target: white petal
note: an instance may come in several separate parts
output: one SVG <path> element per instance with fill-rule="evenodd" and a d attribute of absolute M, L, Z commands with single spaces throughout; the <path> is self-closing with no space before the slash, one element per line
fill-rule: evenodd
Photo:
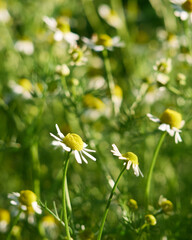
<path fill-rule="evenodd" d="M 88 162 L 84 156 L 83 155 L 81 151 L 80 150 L 80 155 L 83 160 L 87 165 L 88 163 Z"/>
<path fill-rule="evenodd" d="M 93 50 L 98 51 L 99 52 L 104 50 L 104 46 L 100 45 L 96 46 L 96 44 L 93 48 Z"/>
<path fill-rule="evenodd" d="M 88 148 L 84 148 L 82 149 L 88 152 L 97 152 L 95 150 L 87 149 Z"/>
<path fill-rule="evenodd" d="M 49 134 L 57 140 L 60 141 L 62 141 L 62 139 L 58 138 L 58 137 L 51 133 Z"/>
<path fill-rule="evenodd" d="M 27 210 L 27 206 L 23 205 L 21 205 L 21 209 L 25 211 Z"/>
<path fill-rule="evenodd" d="M 162 124 L 158 127 L 159 130 L 164 131 L 169 131 L 170 130 L 170 126 L 167 124 L 164 123 Z"/>
<path fill-rule="evenodd" d="M 18 202 L 17 202 L 13 200 L 12 200 L 9 202 L 13 205 L 18 205 L 20 203 Z"/>
<path fill-rule="evenodd" d="M 81 164 L 82 164 L 82 161 L 78 151 L 76 150 L 74 150 L 75 157 L 78 163 Z"/>
<path fill-rule="evenodd" d="M 60 130 L 57 124 L 56 125 L 57 132 L 59 136 L 59 137 L 63 139 L 65 137 L 61 131 Z"/>
<path fill-rule="evenodd" d="M 37 203 L 36 201 L 34 202 L 32 202 L 32 206 L 35 212 L 39 214 L 43 213 L 42 212 L 41 208 L 40 207 Z"/>
<path fill-rule="evenodd" d="M 54 39 L 55 41 L 59 41 L 63 40 L 63 36 L 64 37 L 62 32 L 59 30 L 57 30 L 54 35 Z"/>
<path fill-rule="evenodd" d="M 183 128 L 184 124 L 185 126 L 185 121 L 183 120 L 182 119 L 180 128 Z"/>
<path fill-rule="evenodd" d="M 45 16 L 44 15 L 43 20 L 51 30 L 54 30 L 56 28 L 57 24 L 56 20 L 54 18 L 50 18 L 50 17 Z"/>
<path fill-rule="evenodd" d="M 189 15 L 187 12 L 183 11 L 180 13 L 180 17 L 182 21 L 184 21 L 188 19 Z"/>
<path fill-rule="evenodd" d="M 96 158 L 91 155 L 85 151 L 83 150 L 81 151 L 91 159 L 94 161 L 96 161 Z"/>
<path fill-rule="evenodd" d="M 139 172 L 142 177 L 144 177 L 144 176 L 139 167 L 138 168 Z"/>
<path fill-rule="evenodd" d="M 120 160 L 121 159 L 127 159 L 125 158 L 124 158 L 120 152 L 115 144 L 112 144 L 113 150 L 110 151 L 112 152 L 114 156 L 118 156 Z"/>
<path fill-rule="evenodd" d="M 151 121 L 156 122 L 160 122 L 160 119 L 156 117 L 149 113 L 148 112 L 147 116 Z"/>
<path fill-rule="evenodd" d="M 55 146 L 61 146 L 64 150 L 68 152 L 71 151 L 71 148 L 68 147 L 63 143 L 59 141 L 52 141 L 52 145 Z"/>
<path fill-rule="evenodd" d="M 79 40 L 79 35 L 76 34 L 71 32 L 67 32 L 69 33 L 64 33 L 63 36 L 66 41 L 70 44 L 72 45 L 76 44 L 76 41 Z"/>
<path fill-rule="evenodd" d="M 88 143 L 87 145 L 84 141 L 83 144 L 83 148 L 87 147 L 88 145 Z"/>
<path fill-rule="evenodd" d="M 130 169 L 132 162 L 133 161 L 128 161 L 126 168 L 128 171 Z"/>
<path fill-rule="evenodd" d="M 178 142 L 182 142 L 181 136 L 180 136 L 179 132 L 175 132 L 175 141 L 176 145 Z"/>

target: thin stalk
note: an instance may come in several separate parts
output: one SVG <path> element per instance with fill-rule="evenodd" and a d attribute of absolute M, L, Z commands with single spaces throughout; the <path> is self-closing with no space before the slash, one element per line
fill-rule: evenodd
<path fill-rule="evenodd" d="M 105 49 L 101 52 L 103 53 L 104 61 L 105 68 L 107 76 L 107 85 L 110 97 L 112 109 L 112 114 L 115 115 L 115 106 L 113 98 L 113 90 L 115 86 L 112 74 L 111 67 L 108 55 L 107 49 Z"/>
<path fill-rule="evenodd" d="M 147 180 L 147 182 L 145 192 L 146 208 L 148 208 L 149 198 L 150 191 L 151 185 L 152 174 L 153 172 L 157 157 L 162 144 L 167 132 L 165 130 L 161 136 L 161 138 L 160 138 L 155 150 L 151 164 L 148 175 Z"/>
<path fill-rule="evenodd" d="M 38 150 L 38 143 L 36 142 L 34 142 L 31 147 L 30 151 L 31 151 L 32 164 L 33 168 L 33 186 L 35 194 L 40 198 L 40 178 L 39 180 L 40 176 L 40 166 Z"/>
<path fill-rule="evenodd" d="M 107 203 L 104 214 L 102 220 L 101 225 L 99 230 L 99 234 L 98 235 L 97 240 L 100 240 L 102 235 L 103 230 L 105 222 L 109 209 L 112 198 L 116 188 L 121 177 L 126 169 L 126 165 L 125 164 L 121 171 L 116 181 L 114 186 L 113 187 Z"/>
<path fill-rule="evenodd" d="M 67 214 L 66 201 L 66 188 L 67 172 L 69 160 L 70 152 L 66 152 L 66 157 L 64 162 L 63 173 L 62 191 L 62 200 L 63 212 L 65 227 L 65 229 L 67 237 L 68 240 L 71 240 L 71 238 L 69 230 Z"/>
<path fill-rule="evenodd" d="M 10 239 L 13 228 L 17 223 L 19 219 L 20 215 L 22 211 L 21 209 L 20 209 L 12 224 L 10 229 L 9 230 L 6 240 L 9 240 Z"/>
<path fill-rule="evenodd" d="M 69 193 L 67 181 L 67 179 L 66 177 L 65 186 L 66 201 L 67 208 L 70 215 L 71 221 L 71 225 L 73 230 L 74 238 L 75 240 L 76 238 L 76 236 L 75 229 L 73 216 L 71 203 Z"/>

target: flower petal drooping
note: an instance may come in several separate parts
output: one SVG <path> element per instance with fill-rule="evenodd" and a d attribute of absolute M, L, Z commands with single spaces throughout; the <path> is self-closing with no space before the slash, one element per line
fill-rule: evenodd
<path fill-rule="evenodd" d="M 180 134 L 181 130 L 179 129 L 182 128 L 185 122 L 185 121 L 182 120 L 182 118 L 181 114 L 175 111 L 170 109 L 166 109 L 162 114 L 160 118 L 158 118 L 149 113 L 148 112 L 147 116 L 151 121 L 160 123 L 160 124 L 158 128 L 159 130 L 168 132 L 169 135 L 173 137 L 174 135 L 175 139 L 175 143 L 182 142 L 182 140 Z"/>
<path fill-rule="evenodd" d="M 128 152 L 124 154 L 121 154 L 116 145 L 114 144 L 112 144 L 113 149 L 111 151 L 115 157 L 116 155 L 120 160 L 124 160 L 124 166 L 126 163 L 126 169 L 129 170 L 132 164 L 132 167 L 135 175 L 137 176 L 141 175 L 143 178 L 143 175 L 139 167 L 138 157 L 133 153 L 132 152 Z"/>

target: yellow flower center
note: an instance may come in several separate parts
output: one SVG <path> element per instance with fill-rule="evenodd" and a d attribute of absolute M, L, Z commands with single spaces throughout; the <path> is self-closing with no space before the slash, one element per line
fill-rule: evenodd
<path fill-rule="evenodd" d="M 113 44 L 112 38 L 109 36 L 105 34 L 102 34 L 98 36 L 98 40 L 96 42 L 97 45 L 101 45 L 105 47 L 111 47 Z"/>
<path fill-rule="evenodd" d="M 138 208 L 137 202 L 133 199 L 129 199 L 128 204 L 129 207 L 133 210 L 139 209 Z"/>
<path fill-rule="evenodd" d="M 186 11 L 188 12 L 192 12 L 192 0 L 188 0 L 186 1 L 182 4 L 182 8 Z"/>
<path fill-rule="evenodd" d="M 63 138 L 63 143 L 64 143 L 73 150 L 81 151 L 83 148 L 83 143 L 82 139 L 79 135 L 72 133 L 68 133 L 64 139 Z"/>
<path fill-rule="evenodd" d="M 156 225 L 156 219 L 153 215 L 149 214 L 145 216 L 145 219 L 146 223 L 153 226 Z"/>
<path fill-rule="evenodd" d="M 90 108 L 91 108 L 95 109 L 100 110 L 104 109 L 105 105 L 99 98 L 95 97 L 94 96 L 90 94 L 86 94 L 84 97 L 83 101 L 85 105 L 86 106 Z"/>
<path fill-rule="evenodd" d="M 10 213 L 5 209 L 0 209 L 0 222 L 3 221 L 4 221 L 8 224 L 10 221 Z"/>
<path fill-rule="evenodd" d="M 161 122 L 164 123 L 169 124 L 171 128 L 174 127 L 178 129 L 181 127 L 182 118 L 181 114 L 175 111 L 170 109 L 166 109 L 163 113 L 160 118 Z"/>
<path fill-rule="evenodd" d="M 28 190 L 24 190 L 20 192 L 20 195 L 19 200 L 21 204 L 27 206 L 27 207 L 31 207 L 32 203 L 35 202 L 36 202 L 37 198 L 37 196 L 32 191 Z"/>
<path fill-rule="evenodd" d="M 19 85 L 23 87 L 26 91 L 31 91 L 32 90 L 32 86 L 31 82 L 27 79 L 25 78 L 23 78 L 19 80 Z"/>
<path fill-rule="evenodd" d="M 67 19 L 63 17 L 59 17 L 57 20 L 57 28 L 63 32 L 63 33 L 67 33 L 70 32 L 70 26 L 67 20 L 65 20 Z"/>
<path fill-rule="evenodd" d="M 139 165 L 137 154 L 136 156 L 135 154 L 131 152 L 127 152 L 127 153 L 121 155 L 126 158 L 128 159 L 126 160 L 130 160 L 133 164 L 138 165 Z"/>

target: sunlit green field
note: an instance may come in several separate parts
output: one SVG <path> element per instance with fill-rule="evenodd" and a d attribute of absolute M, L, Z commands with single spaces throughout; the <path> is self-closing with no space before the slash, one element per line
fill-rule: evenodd
<path fill-rule="evenodd" d="M 0 239 L 4 240 L 53 240 L 58 239 L 93 240 L 188 240 L 192 239 L 191 229 L 192 217 L 191 173 L 192 147 L 192 12 L 192 0 L 151 0 L 147 1 L 137 0 L 45 0 L 0 0 L 0 179 Z"/>

